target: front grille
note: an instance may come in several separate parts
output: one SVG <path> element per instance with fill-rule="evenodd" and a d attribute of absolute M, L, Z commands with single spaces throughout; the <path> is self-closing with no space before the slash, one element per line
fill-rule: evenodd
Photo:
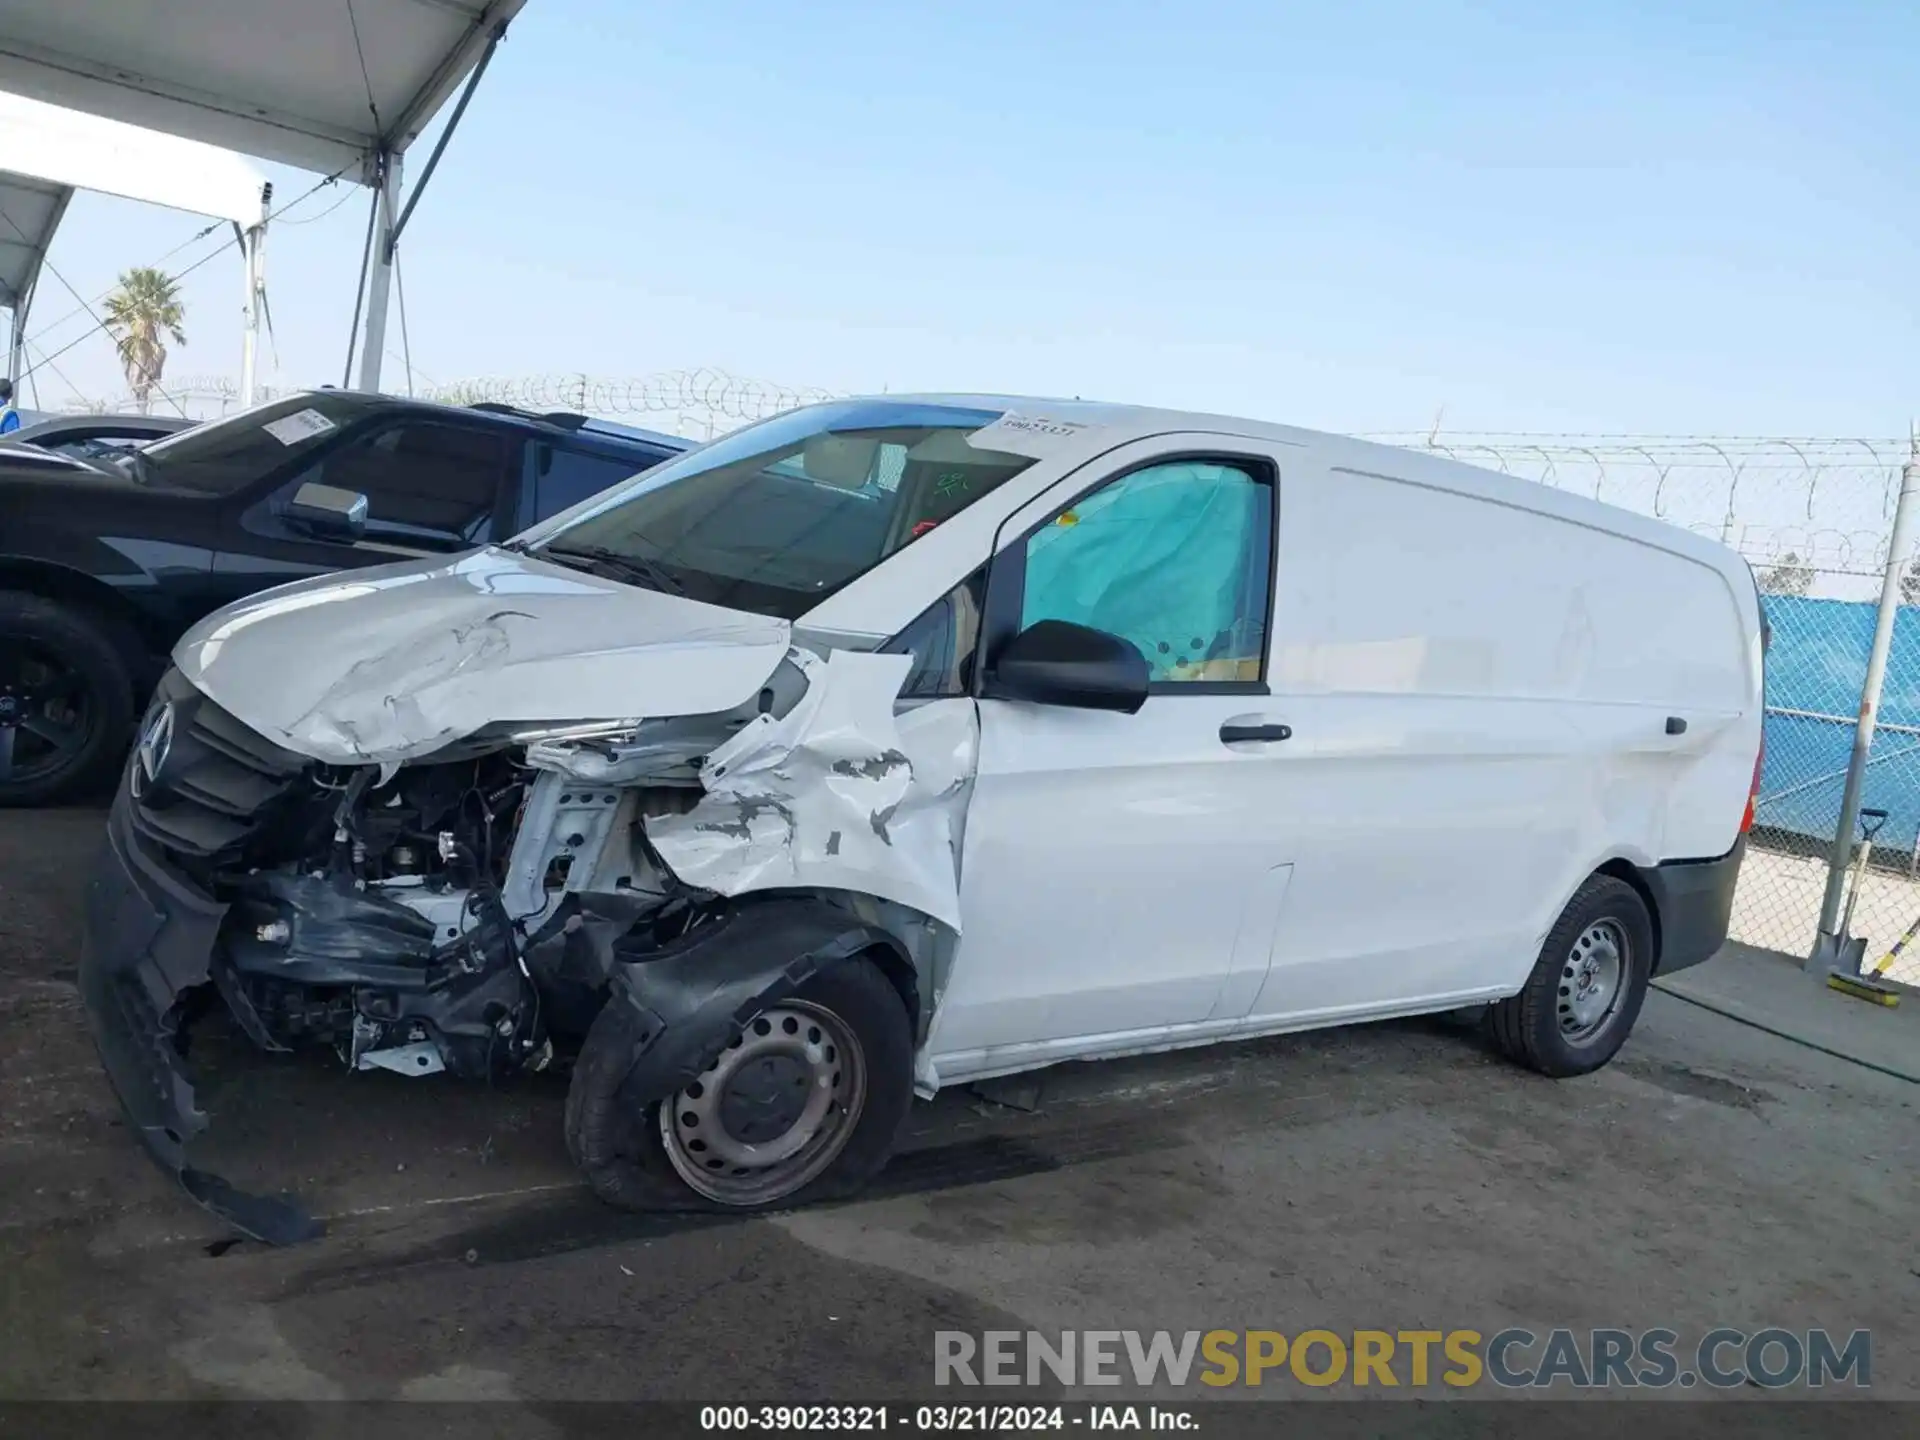
<path fill-rule="evenodd" d="M 176 670 L 170 670 L 159 686 L 141 733 L 166 704 L 175 707 L 171 739 L 155 776 L 147 777 L 138 745 L 129 763 L 128 781 L 134 830 L 190 870 L 199 873 L 238 859 L 248 843 L 274 815 L 280 802 L 296 785 L 311 762 L 268 741 L 192 687 Z"/>

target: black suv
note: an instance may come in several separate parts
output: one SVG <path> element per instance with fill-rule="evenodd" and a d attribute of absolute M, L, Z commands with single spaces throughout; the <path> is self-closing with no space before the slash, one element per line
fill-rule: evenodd
<path fill-rule="evenodd" d="M 439 552 L 462 552 L 521 530 L 689 447 L 687 441 L 568 414 L 538 415 L 492 404 L 463 408 L 349 391 L 308 392 L 179 433 L 110 460 L 0 447 L 0 807 L 41 804 L 80 794 L 112 772 L 125 752 L 136 716 L 178 636 L 205 614 L 251 593 L 312 575 Z"/>

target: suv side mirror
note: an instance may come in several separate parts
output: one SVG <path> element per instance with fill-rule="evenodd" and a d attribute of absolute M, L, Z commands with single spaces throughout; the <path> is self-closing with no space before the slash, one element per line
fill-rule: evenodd
<path fill-rule="evenodd" d="M 1061 620 L 1040 620 L 1017 634 L 1003 646 L 985 675 L 981 694 L 988 698 L 1128 713 L 1136 713 L 1148 698 L 1150 671 L 1145 657 L 1133 643 L 1108 632 Z"/>
<path fill-rule="evenodd" d="M 360 539 L 365 532 L 370 502 L 365 494 L 316 482 L 308 482 L 301 485 L 287 506 L 285 517 L 289 523 L 319 538 L 352 542 Z"/>

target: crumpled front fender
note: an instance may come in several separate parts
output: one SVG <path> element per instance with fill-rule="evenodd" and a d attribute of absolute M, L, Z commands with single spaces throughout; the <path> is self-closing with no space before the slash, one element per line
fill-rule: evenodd
<path fill-rule="evenodd" d="M 899 939 L 819 897 L 780 897 L 742 905 L 669 946 L 615 966 L 609 1004 L 630 1006 L 637 1021 L 634 1053 L 619 1088 L 623 1101 L 637 1107 L 678 1092 L 700 1075 L 761 1011 L 791 996 L 816 975 L 877 949 L 889 956 L 892 977 L 907 985 L 914 970 Z M 910 1011 L 917 1009 L 917 995 L 906 996 Z"/>

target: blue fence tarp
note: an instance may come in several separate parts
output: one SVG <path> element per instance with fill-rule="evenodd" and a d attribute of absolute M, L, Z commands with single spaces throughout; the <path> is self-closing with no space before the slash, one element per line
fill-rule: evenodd
<path fill-rule="evenodd" d="M 1756 825 L 1801 835 L 1823 844 L 1833 838 L 1874 627 L 1876 607 L 1871 603 L 1773 595 L 1762 597 L 1773 635 L 1767 659 L 1766 755 Z M 1890 817 L 1876 844 L 1911 851 L 1920 835 L 1920 734 L 1887 727 L 1920 726 L 1920 607 L 1902 606 L 1897 613 L 1875 739 L 1866 775 L 1862 805 L 1887 809 Z"/>

